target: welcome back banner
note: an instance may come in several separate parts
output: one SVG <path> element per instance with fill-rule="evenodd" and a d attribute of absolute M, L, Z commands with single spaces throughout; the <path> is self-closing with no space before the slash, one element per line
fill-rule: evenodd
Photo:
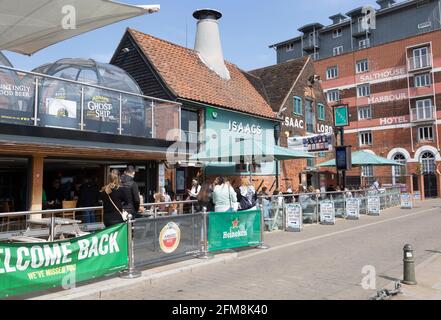
<path fill-rule="evenodd" d="M 88 280 L 107 275 L 126 269 L 128 264 L 128 253 L 127 224 L 121 224 L 84 237 L 49 243 L 28 244 L 10 243 L 0 243 L 0 298 L 23 294 L 55 287 L 73 288 L 77 282 Z"/>

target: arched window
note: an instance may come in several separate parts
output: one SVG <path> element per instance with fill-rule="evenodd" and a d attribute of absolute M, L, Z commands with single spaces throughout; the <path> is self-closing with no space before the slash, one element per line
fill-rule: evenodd
<path fill-rule="evenodd" d="M 394 166 L 393 171 L 394 169 L 394 176 L 397 177 L 405 176 L 406 174 L 406 167 L 407 161 L 405 156 L 401 153 L 396 153 L 393 157 L 393 159 L 394 161 L 404 165 L 405 166 Z"/>
<path fill-rule="evenodd" d="M 431 152 L 426 152 L 422 154 L 421 159 L 422 173 L 427 174 L 431 174 L 435 173 L 435 157 L 433 153 Z"/>

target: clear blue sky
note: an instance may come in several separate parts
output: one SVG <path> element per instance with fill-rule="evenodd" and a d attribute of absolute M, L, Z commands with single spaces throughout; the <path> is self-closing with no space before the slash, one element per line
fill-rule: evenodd
<path fill-rule="evenodd" d="M 43 50 L 30 57 L 11 53 L 5 52 L 15 67 L 26 70 L 30 70 L 45 63 L 68 57 L 78 57 L 93 58 L 99 61 L 108 62 L 123 34 L 126 27 L 130 27 L 170 41 L 177 44 L 185 46 L 188 34 L 188 46 L 192 48 L 194 43 L 196 24 L 192 14 L 196 9 L 209 7 L 220 10 L 224 15 L 221 21 L 221 35 L 225 58 L 243 69 L 248 70 L 269 65 L 276 63 L 276 56 L 274 50 L 268 48 L 269 45 L 299 35 L 298 28 L 303 25 L 312 22 L 319 22 L 326 25 L 331 22 L 328 17 L 339 12 L 345 13 L 357 7 L 364 5 L 371 5 L 377 7 L 375 0 L 276 0 L 269 1 L 253 0 L 120 0 L 118 1 L 133 4 L 161 4 L 161 11 L 152 15 L 148 15 L 124 21 L 77 37 L 63 42 Z M 188 24 L 188 33 L 186 31 Z"/>

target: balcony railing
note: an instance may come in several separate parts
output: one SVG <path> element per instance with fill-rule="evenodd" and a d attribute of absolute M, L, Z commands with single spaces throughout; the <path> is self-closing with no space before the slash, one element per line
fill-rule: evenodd
<path fill-rule="evenodd" d="M 435 107 L 433 106 L 429 106 L 425 107 L 415 108 L 411 110 L 411 121 L 414 122 L 434 121 L 435 119 Z"/>
<path fill-rule="evenodd" d="M 432 55 L 430 54 L 425 54 L 427 55 L 415 56 L 413 57 L 408 59 L 408 67 L 409 71 L 414 71 L 429 68 L 433 67 L 432 66 Z"/>
<path fill-rule="evenodd" d="M 180 129 L 180 104 L 173 102 L 95 85 L 19 70 L 12 68 L 0 66 L 0 123 L 4 123 L 43 127 L 49 127 L 98 133 L 157 139 L 177 142 L 180 138 L 180 134 L 169 134 L 169 129 Z"/>
<path fill-rule="evenodd" d="M 312 51 L 315 49 L 319 49 L 320 47 L 320 38 L 317 36 L 313 38 L 308 38 L 305 40 L 304 41 L 304 50 L 307 51 Z"/>

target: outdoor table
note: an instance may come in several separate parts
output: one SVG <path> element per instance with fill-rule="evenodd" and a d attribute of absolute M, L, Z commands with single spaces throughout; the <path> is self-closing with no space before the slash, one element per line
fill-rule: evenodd
<path fill-rule="evenodd" d="M 50 229 L 50 234 L 49 239 L 53 241 L 55 237 L 61 229 L 61 227 L 66 226 L 73 226 L 73 231 L 67 230 L 67 232 L 65 232 L 76 236 L 80 236 L 88 234 L 89 233 L 82 232 L 79 227 L 78 225 L 82 223 L 82 221 L 63 218 L 54 218 L 55 225 L 51 228 Z M 51 218 L 41 218 L 39 219 L 33 219 L 29 220 L 29 223 L 32 224 L 40 225 L 44 226 L 51 227 Z"/>

